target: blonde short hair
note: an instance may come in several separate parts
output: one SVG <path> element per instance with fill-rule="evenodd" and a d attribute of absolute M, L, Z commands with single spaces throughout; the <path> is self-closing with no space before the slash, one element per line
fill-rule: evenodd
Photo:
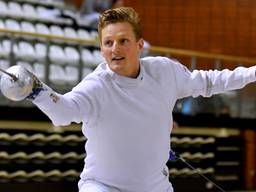
<path fill-rule="evenodd" d="M 110 24 L 116 23 L 119 22 L 128 22 L 132 27 L 136 38 L 138 41 L 141 37 L 142 39 L 142 33 L 140 19 L 138 14 L 133 8 L 129 7 L 117 7 L 119 8 L 109 9 L 103 12 L 99 19 L 98 27 L 98 31 L 100 39 L 101 39 L 101 33 L 103 28 Z"/>

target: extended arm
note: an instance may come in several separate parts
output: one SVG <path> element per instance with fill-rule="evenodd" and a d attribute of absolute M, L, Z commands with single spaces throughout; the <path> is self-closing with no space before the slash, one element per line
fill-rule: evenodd
<path fill-rule="evenodd" d="M 16 101 L 26 99 L 32 100 L 33 103 L 37 106 L 50 118 L 54 125 L 58 126 L 61 125 L 67 125 L 72 122 L 76 122 L 78 123 L 82 121 L 87 123 L 89 120 L 93 120 L 97 115 L 99 107 L 100 108 L 98 100 L 99 101 L 103 99 L 98 99 L 100 95 L 96 93 L 95 89 L 95 84 L 93 80 L 89 80 L 85 82 L 82 82 L 75 87 L 72 91 L 63 95 L 58 94 L 49 87 L 40 81 L 30 72 L 23 68 L 19 66 L 14 66 L 8 69 L 8 71 L 16 76 L 17 80 L 12 79 L 9 75 L 3 75 L 1 79 L 1 88 L 4 95 L 8 98 Z"/>
<path fill-rule="evenodd" d="M 195 70 L 191 72 L 184 66 L 176 62 L 173 66 L 176 82 L 178 93 L 178 97 L 181 98 L 189 96 L 197 97 L 197 96 L 201 95 L 205 97 L 209 97 L 213 95 L 213 94 L 217 94 L 232 90 L 234 90 L 242 88 L 248 84 L 252 82 L 256 81 L 256 76 L 255 74 L 256 66 L 250 67 L 249 68 L 243 67 L 238 67 L 232 71 L 232 70 L 225 69 L 221 71 L 215 70 L 204 71 L 202 70 Z"/>

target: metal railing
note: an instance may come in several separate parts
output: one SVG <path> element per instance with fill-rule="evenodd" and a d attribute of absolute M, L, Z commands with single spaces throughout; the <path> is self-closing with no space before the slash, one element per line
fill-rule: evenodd
<path fill-rule="evenodd" d="M 163 55 L 182 56 L 191 58 L 191 64 L 192 68 L 195 68 L 197 61 L 197 59 L 201 58 L 210 59 L 214 60 L 216 64 L 220 64 L 223 61 L 227 61 L 237 63 L 243 65 L 243 64 L 252 65 L 256 64 L 256 58 L 241 57 L 221 54 L 208 53 L 199 51 L 195 51 L 180 49 L 172 48 L 157 46 L 151 46 L 148 48 L 148 52 Z M 91 39 L 72 38 L 63 36 L 44 34 L 28 32 L 12 30 L 8 29 L 1 29 L 0 27 L 0 33 L 7 35 L 9 35 L 12 37 L 27 37 L 42 38 L 48 40 L 59 40 L 68 43 L 75 43 L 81 45 L 95 46 L 98 47 L 99 43 L 98 39 L 89 40 Z"/>

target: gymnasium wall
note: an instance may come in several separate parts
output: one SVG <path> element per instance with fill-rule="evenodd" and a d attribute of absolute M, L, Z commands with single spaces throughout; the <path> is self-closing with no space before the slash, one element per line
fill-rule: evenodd
<path fill-rule="evenodd" d="M 143 0 L 125 0 L 125 5 L 134 7 L 139 13 L 143 21 L 144 35 L 145 39 L 149 41 L 152 45 L 156 45 L 182 49 L 195 50 L 214 53 L 219 53 L 231 55 L 251 57 L 256 57 L 255 48 L 256 50 L 256 1 L 252 0 L 159 0 L 147 0 L 146 2 Z"/>

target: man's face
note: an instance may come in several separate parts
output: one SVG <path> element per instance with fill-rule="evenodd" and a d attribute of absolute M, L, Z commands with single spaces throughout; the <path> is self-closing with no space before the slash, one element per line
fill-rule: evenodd
<path fill-rule="evenodd" d="M 140 52 L 143 47 L 143 38 L 137 41 L 131 25 L 126 22 L 119 22 L 117 23 L 110 24 L 103 28 L 101 32 L 101 52 L 111 70 L 120 75 L 133 78 L 137 76 L 139 72 L 139 58 Z"/>

